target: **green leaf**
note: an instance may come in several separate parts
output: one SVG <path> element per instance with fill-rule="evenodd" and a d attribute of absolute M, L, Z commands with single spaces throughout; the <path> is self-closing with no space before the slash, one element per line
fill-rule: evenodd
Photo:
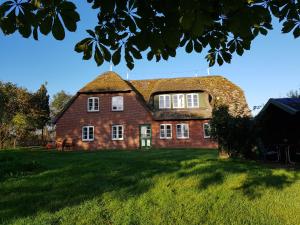
<path fill-rule="evenodd" d="M 147 54 L 147 58 L 150 62 L 153 58 L 154 56 L 154 53 L 151 51 L 150 50 Z"/>
<path fill-rule="evenodd" d="M 196 52 L 201 53 L 202 51 L 202 46 L 198 41 L 194 41 L 194 48 Z"/>
<path fill-rule="evenodd" d="M 86 46 L 86 47 L 84 51 L 83 59 L 86 60 L 87 60 L 91 59 L 92 55 L 92 53 L 93 43 L 91 42 L 87 45 Z"/>
<path fill-rule="evenodd" d="M 221 66 L 223 64 L 223 60 L 221 56 L 219 55 L 221 54 L 218 54 L 217 59 L 217 63 Z"/>
<path fill-rule="evenodd" d="M 82 40 L 75 45 L 75 49 L 74 50 L 79 53 L 83 52 L 87 47 L 93 40 L 92 38 L 86 38 Z"/>
<path fill-rule="evenodd" d="M 121 55 L 121 47 L 119 47 L 117 51 L 116 50 L 112 56 L 112 61 L 114 65 L 118 65 L 120 63 Z"/>
<path fill-rule="evenodd" d="M 77 12 L 74 12 L 65 10 L 60 13 L 60 14 L 64 23 L 65 27 L 71 32 L 75 32 L 77 28 L 77 23 L 75 22 L 79 21 L 79 16 Z"/>
<path fill-rule="evenodd" d="M 94 31 L 90 30 L 86 30 L 87 33 L 94 38 L 97 36 L 95 34 Z"/>
<path fill-rule="evenodd" d="M 300 35 L 300 27 L 298 27 L 300 26 L 296 27 L 293 33 L 294 37 L 294 38 L 298 38 Z"/>
<path fill-rule="evenodd" d="M 38 40 L 38 31 L 36 26 L 33 30 L 33 38 L 36 40 Z"/>
<path fill-rule="evenodd" d="M 100 44 L 100 47 L 103 54 L 104 59 L 108 62 L 110 62 L 111 58 L 111 53 L 110 52 L 104 45 Z"/>
<path fill-rule="evenodd" d="M 57 15 L 54 19 L 54 22 L 52 28 L 52 35 L 53 35 L 55 39 L 59 40 L 63 40 L 65 37 L 65 33 L 64 28 L 58 16 Z"/>
<path fill-rule="evenodd" d="M 98 66 L 102 65 L 104 61 L 103 56 L 97 45 L 95 45 L 95 50 L 94 59 L 97 64 L 97 66 Z"/>
<path fill-rule="evenodd" d="M 259 30 L 262 35 L 267 35 L 268 31 L 265 29 L 261 27 L 260 26 Z"/>
<path fill-rule="evenodd" d="M 48 35 L 50 32 L 52 27 L 53 21 L 53 17 L 49 15 L 50 16 L 48 16 L 43 20 L 41 22 L 39 28 L 40 28 L 40 32 L 45 35 Z"/>
<path fill-rule="evenodd" d="M 131 47 L 130 49 L 129 49 L 135 59 L 142 59 L 142 56 L 140 52 L 132 46 Z"/>
<path fill-rule="evenodd" d="M 231 62 L 231 58 L 232 58 L 231 54 L 227 52 L 224 50 L 225 51 L 221 51 L 222 57 L 223 58 L 225 62 L 230 63 Z"/>
<path fill-rule="evenodd" d="M 296 26 L 295 21 L 289 20 L 283 23 L 282 33 L 287 33 L 291 31 L 295 26 L 295 24 Z"/>
<path fill-rule="evenodd" d="M 185 49 L 187 53 L 191 53 L 193 50 L 193 43 L 191 39 L 186 46 Z"/>

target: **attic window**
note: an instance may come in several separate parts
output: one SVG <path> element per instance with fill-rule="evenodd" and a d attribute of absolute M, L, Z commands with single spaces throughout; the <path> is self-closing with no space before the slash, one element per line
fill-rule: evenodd
<path fill-rule="evenodd" d="M 99 97 L 89 97 L 88 100 L 87 104 L 87 108 L 88 112 L 92 112 L 99 111 Z"/>
<path fill-rule="evenodd" d="M 173 108 L 183 108 L 185 107 L 184 94 L 174 94 L 173 96 L 172 94 L 173 102 Z"/>
<path fill-rule="evenodd" d="M 159 107 L 160 109 L 171 108 L 171 96 L 169 95 L 159 95 Z"/>
<path fill-rule="evenodd" d="M 113 97 L 112 98 L 112 111 L 123 111 L 123 96 L 115 96 Z"/>
<path fill-rule="evenodd" d="M 199 108 L 199 95 L 196 93 L 190 93 L 192 94 L 187 94 L 187 107 L 190 108 Z"/>

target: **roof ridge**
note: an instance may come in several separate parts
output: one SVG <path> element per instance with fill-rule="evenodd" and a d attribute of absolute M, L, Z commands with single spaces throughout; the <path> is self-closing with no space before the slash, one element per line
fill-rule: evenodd
<path fill-rule="evenodd" d="M 223 78 L 227 79 L 227 78 L 221 75 L 207 75 L 205 76 L 189 77 L 171 77 L 161 78 L 147 79 L 131 80 L 128 82 L 135 81 L 156 81 L 160 80 L 173 79 L 187 79 L 194 78 L 192 79 L 207 78 Z"/>

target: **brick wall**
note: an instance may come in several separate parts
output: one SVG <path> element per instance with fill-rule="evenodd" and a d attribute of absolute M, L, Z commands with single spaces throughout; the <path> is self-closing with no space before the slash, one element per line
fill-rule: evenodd
<path fill-rule="evenodd" d="M 176 123 L 184 123 L 181 121 L 153 121 L 151 114 L 141 102 L 136 95 L 135 92 L 126 92 L 122 93 L 112 93 L 90 94 L 80 94 L 57 122 L 56 127 L 56 139 L 72 138 L 76 149 L 135 149 L 139 148 L 139 126 L 142 124 L 152 124 L 152 145 L 156 148 L 162 148 L 191 147 L 195 148 L 208 147 L 216 147 L 216 143 L 209 139 L 204 139 L 203 130 L 203 126 L 204 120 L 198 120 L 184 121 L 184 122 L 189 124 L 189 139 L 176 139 Z M 117 124 L 124 125 L 124 140 L 119 140 L 117 141 L 111 140 L 111 126 Z M 124 110 L 120 112 L 115 112 L 111 110 L 111 100 L 113 96 L 123 96 L 124 100 Z M 164 123 L 172 124 L 172 139 L 160 139 L 160 124 Z M 90 126 L 94 126 L 94 141 L 88 142 L 81 139 L 83 126 Z M 99 112 L 87 112 L 87 98 L 92 97 L 99 97 Z"/>

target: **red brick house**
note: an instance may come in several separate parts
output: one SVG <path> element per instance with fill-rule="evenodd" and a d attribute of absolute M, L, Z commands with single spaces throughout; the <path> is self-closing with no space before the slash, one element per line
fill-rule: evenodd
<path fill-rule="evenodd" d="M 128 81 L 124 80 L 117 74 L 113 72 L 106 72 L 98 77 L 78 91 L 65 108 L 55 119 L 57 140 L 72 140 L 73 149 L 128 149 L 151 148 L 213 148 L 218 145 L 209 136 L 209 123 L 212 113 L 212 106 L 218 103 L 229 105 L 232 113 L 246 112 L 248 107 L 242 90 L 238 87 L 223 77 L 217 76 L 144 80 L 136 80 Z"/>

